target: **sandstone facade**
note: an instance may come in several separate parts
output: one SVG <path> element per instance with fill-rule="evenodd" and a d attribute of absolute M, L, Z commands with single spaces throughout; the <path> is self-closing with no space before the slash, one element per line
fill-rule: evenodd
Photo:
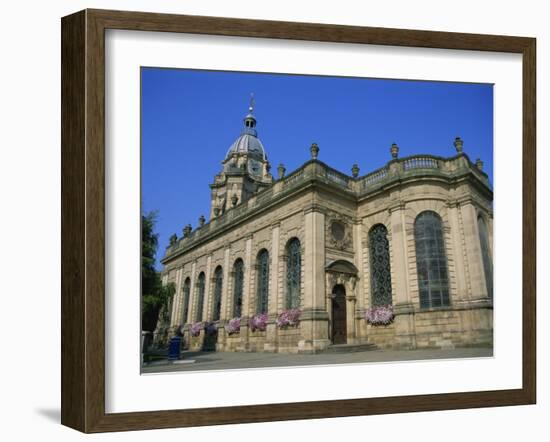
<path fill-rule="evenodd" d="M 213 180 L 210 221 L 195 229 L 185 227 L 183 237 L 172 241 L 163 258 L 163 283 L 175 283 L 176 293 L 169 308 L 168 322 L 159 322 L 157 341 L 180 332 L 188 349 L 206 348 L 228 351 L 287 352 L 317 352 L 337 343 L 357 344 L 371 343 L 383 348 L 408 348 L 492 345 L 493 298 L 492 293 L 492 190 L 480 162 L 474 165 L 462 150 L 461 140 L 455 140 L 457 154 L 449 159 L 427 155 L 399 158 L 397 145 L 392 146 L 392 160 L 382 168 L 361 177 L 355 167 L 351 176 L 341 173 L 318 159 L 319 149 L 315 144 L 311 149 L 311 160 L 287 176 L 280 166 L 278 179 L 271 178 L 269 164 L 262 145 L 249 143 L 256 151 L 248 148 L 246 138 L 227 155 L 222 172 Z M 389 325 L 372 325 L 365 318 L 366 311 L 380 302 L 384 284 L 388 285 L 385 304 L 390 304 L 395 316 Z M 278 316 L 292 305 L 291 295 L 301 312 L 298 325 L 283 327 L 277 325 Z M 250 320 L 260 312 L 268 315 L 266 329 L 251 331 Z M 245 133 L 253 142 L 256 137 L 254 116 L 250 113 L 245 119 Z M 225 327 L 237 312 L 240 318 L 240 331 L 229 334 Z M 439 249 L 438 270 L 430 253 Z M 376 245 L 372 233 L 377 225 L 379 236 Z M 199 329 L 198 336 L 191 336 L 193 323 Z M 421 233 L 419 219 L 428 220 Z M 433 283 L 434 267 L 440 272 Z"/>

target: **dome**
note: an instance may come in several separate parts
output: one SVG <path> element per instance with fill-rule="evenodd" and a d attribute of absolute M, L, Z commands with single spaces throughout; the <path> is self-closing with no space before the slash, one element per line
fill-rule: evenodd
<path fill-rule="evenodd" d="M 258 137 L 250 133 L 243 132 L 234 142 L 229 149 L 227 153 L 226 158 L 230 157 L 233 153 L 242 154 L 247 154 L 258 159 L 263 160 L 267 160 L 264 147 L 262 143 Z"/>
<path fill-rule="evenodd" d="M 264 147 L 258 136 L 255 128 L 256 124 L 256 119 L 253 114 L 254 107 L 253 106 L 253 100 L 252 98 L 248 113 L 244 119 L 244 127 L 239 137 L 233 142 L 226 155 L 226 159 L 235 154 L 247 154 L 250 156 L 260 160 L 266 161 L 267 158 Z"/>

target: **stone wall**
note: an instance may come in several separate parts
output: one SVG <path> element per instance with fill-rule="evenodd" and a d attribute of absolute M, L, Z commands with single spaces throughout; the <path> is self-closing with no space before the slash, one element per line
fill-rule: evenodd
<path fill-rule="evenodd" d="M 453 182 L 431 177 L 424 179 L 419 178 L 398 182 L 359 198 L 328 185 L 311 186 L 277 201 L 269 210 L 251 214 L 246 220 L 232 226 L 222 234 L 208 236 L 208 240 L 164 263 L 163 282 L 175 282 L 177 289 L 171 308 L 170 333 L 175 333 L 183 323 L 206 322 L 212 319 L 214 292 L 213 273 L 218 266 L 223 269 L 222 304 L 217 349 L 225 351 L 310 352 L 320 351 L 330 346 L 332 293 L 335 284 L 342 284 L 346 290 L 347 343 L 373 343 L 383 348 L 447 347 L 469 345 L 490 345 L 492 341 L 492 303 L 486 287 L 479 238 L 477 216 L 483 216 L 488 226 L 490 243 L 492 240 L 492 210 L 490 200 L 467 180 Z M 450 307 L 428 311 L 420 309 L 414 230 L 415 217 L 427 210 L 437 213 L 442 222 L 449 283 Z M 371 283 L 368 233 L 377 224 L 385 225 L 388 234 L 391 276 L 392 303 L 397 316 L 389 326 L 372 326 L 365 323 L 364 314 L 371 305 Z M 286 330 L 275 327 L 275 318 L 286 307 L 286 247 L 291 238 L 298 238 L 301 246 L 301 307 L 303 314 L 300 326 Z M 257 256 L 264 248 L 270 256 L 268 311 L 270 322 L 266 332 L 250 332 L 247 320 L 257 312 Z M 234 316 L 234 280 L 233 265 L 238 258 L 244 262 L 243 304 L 241 332 L 228 336 L 223 328 L 224 324 Z M 205 276 L 205 297 L 202 317 L 197 316 L 198 294 L 197 279 L 202 272 Z M 183 285 L 188 278 L 191 286 L 188 318 L 183 318 Z M 353 273 L 331 273 L 328 268 L 337 261 L 350 263 Z M 196 350 L 202 347 L 202 340 L 186 337 L 189 347 Z M 343 232 L 336 237 L 332 232 L 334 222 L 338 224 Z M 279 182 L 274 185 L 284 194 L 284 183 Z"/>

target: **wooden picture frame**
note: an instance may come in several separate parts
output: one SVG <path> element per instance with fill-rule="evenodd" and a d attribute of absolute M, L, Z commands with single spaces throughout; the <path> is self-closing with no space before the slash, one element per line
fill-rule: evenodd
<path fill-rule="evenodd" d="M 84 432 L 99 432 L 317 418 L 529 404 L 535 403 L 536 397 L 536 85 L 536 42 L 533 38 L 301 23 L 100 10 L 84 10 L 62 19 L 62 403 L 61 423 Z M 109 414 L 105 412 L 105 84 L 105 29 L 153 31 L 297 40 L 516 53 L 522 55 L 523 78 L 523 319 L 522 387 L 518 389 L 324 401 Z"/>

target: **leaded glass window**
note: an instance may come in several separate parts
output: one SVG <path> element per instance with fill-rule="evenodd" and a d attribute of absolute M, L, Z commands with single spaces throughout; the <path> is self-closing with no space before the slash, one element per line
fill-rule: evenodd
<path fill-rule="evenodd" d="M 197 308 L 196 321 L 202 321 L 204 301 L 205 281 L 205 275 L 202 271 L 198 277 L 197 288 L 197 293 L 198 297 L 197 302 Z"/>
<path fill-rule="evenodd" d="M 487 226 L 484 219 L 480 215 L 478 218 L 478 225 L 480 241 L 485 278 L 488 296 L 491 297 L 493 296 L 493 272 L 492 259 L 489 244 L 489 239 Z"/>
<path fill-rule="evenodd" d="M 292 238 L 287 245 L 287 289 L 286 308 L 298 308 L 300 305 L 301 277 L 301 250 L 300 241 L 296 238 Z"/>
<path fill-rule="evenodd" d="M 267 313 L 268 309 L 269 278 L 269 254 L 267 250 L 263 249 L 258 255 L 257 262 L 257 273 L 258 277 L 257 292 L 257 304 L 256 313 Z"/>
<path fill-rule="evenodd" d="M 187 323 L 188 319 L 189 306 L 190 298 L 190 288 L 191 282 L 189 278 L 187 278 L 184 283 L 183 290 L 183 315 L 182 322 L 183 324 Z"/>
<path fill-rule="evenodd" d="M 233 312 L 233 317 L 240 317 L 242 313 L 243 282 L 244 278 L 244 274 L 243 270 L 244 268 L 244 264 L 242 260 L 238 259 L 234 265 L 234 275 Z"/>
<path fill-rule="evenodd" d="M 370 262 L 371 284 L 371 302 L 373 306 L 389 305 L 392 304 L 392 292 L 389 247 L 386 227 L 381 224 L 377 224 L 369 231 L 369 246 Z"/>
<path fill-rule="evenodd" d="M 222 283 L 223 285 L 223 274 L 222 267 L 218 266 L 215 271 L 214 276 L 214 286 L 213 313 L 212 320 L 216 321 L 220 319 L 221 309 Z"/>
<path fill-rule="evenodd" d="M 421 308 L 450 306 L 447 263 L 441 217 L 433 211 L 424 211 L 416 219 L 414 229 L 420 303 Z"/>

